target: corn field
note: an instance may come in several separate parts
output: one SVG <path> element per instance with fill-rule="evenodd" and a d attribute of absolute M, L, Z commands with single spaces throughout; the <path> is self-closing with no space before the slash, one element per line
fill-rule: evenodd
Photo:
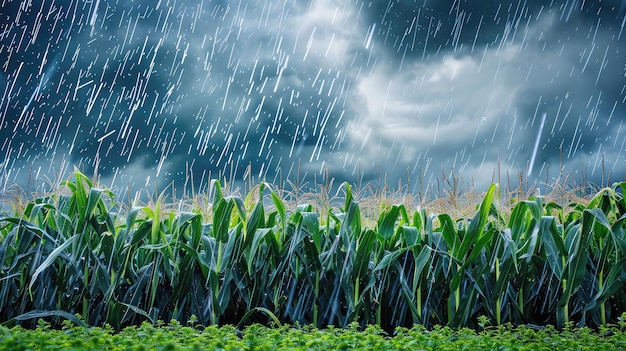
<path fill-rule="evenodd" d="M 98 326 L 108 324 L 117 329 L 147 321 L 154 323 L 171 320 L 216 325 L 261 322 L 311 324 L 318 327 L 376 324 L 386 329 L 421 324 L 428 328 L 438 325 L 478 328 L 481 319 L 493 325 L 516 324 L 598 326 L 616 322 L 626 307 L 626 220 L 625 181 L 600 190 L 588 203 L 558 204 L 537 196 L 500 206 L 497 185 L 491 185 L 471 217 L 455 219 L 449 214 L 407 209 L 406 205 L 390 205 L 380 209 L 378 218 L 365 219 L 349 184 L 342 184 L 345 199 L 339 207 L 319 210 L 306 203 L 290 209 L 269 184 L 261 183 L 245 197 L 225 196 L 218 181 L 213 181 L 206 211 L 163 211 L 163 197 L 159 197 L 153 206 L 132 206 L 122 214 L 111 190 L 96 188 L 88 178 L 76 170 L 72 179 L 61 183 L 67 191 L 37 198 L 12 215 L 0 217 L 0 323 L 32 325 L 40 318 Z"/>

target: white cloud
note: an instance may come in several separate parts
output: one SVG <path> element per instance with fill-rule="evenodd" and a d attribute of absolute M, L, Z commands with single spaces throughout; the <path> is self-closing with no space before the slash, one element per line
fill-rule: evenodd
<path fill-rule="evenodd" d="M 558 47 L 547 48 L 542 45 L 529 45 L 528 41 L 550 35 L 551 19 L 529 25 L 524 41 L 510 43 L 500 47 L 490 47 L 472 52 L 462 51 L 445 55 L 439 60 L 405 62 L 402 71 L 390 65 L 378 64 L 370 76 L 364 76 L 357 82 L 364 108 L 362 122 L 348 132 L 353 144 L 359 144 L 365 134 L 379 143 L 370 143 L 361 154 L 381 163 L 387 161 L 384 155 L 398 149 L 397 144 L 404 145 L 400 160 L 411 167 L 420 157 L 422 165 L 432 161 L 445 169 L 463 169 L 466 178 L 473 178 L 478 182 L 491 180 L 485 176 L 493 173 L 493 165 L 499 162 L 500 168 L 514 174 L 524 170 L 538 128 L 533 109 L 542 109 L 549 98 L 549 90 L 557 90 L 563 99 L 564 91 L 578 89 L 569 86 L 574 79 L 564 73 L 576 64 Z M 576 97 L 588 99 L 589 89 L 584 89 L 584 95 Z M 553 115 L 548 121 L 555 120 Z"/>

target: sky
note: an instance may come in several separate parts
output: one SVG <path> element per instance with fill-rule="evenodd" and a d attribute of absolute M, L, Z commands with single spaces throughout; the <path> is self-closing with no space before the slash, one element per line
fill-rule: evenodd
<path fill-rule="evenodd" d="M 454 175 L 480 191 L 495 181 L 515 183 L 521 174 L 529 183 L 550 183 L 570 177 L 598 185 L 626 179 L 626 128 L 623 124 L 626 107 L 626 0 L 506 0 L 502 1 L 366 0 L 132 0 L 53 0 L 32 1 L 4 0 L 0 7 L 0 192 L 15 185 L 35 191 L 77 168 L 87 175 L 98 174 L 102 183 L 118 190 L 162 189 L 169 184 L 184 191 L 202 191 L 213 177 L 240 183 L 264 181 L 314 185 L 327 179 L 353 183 L 382 182 L 415 194 L 437 186 Z"/>

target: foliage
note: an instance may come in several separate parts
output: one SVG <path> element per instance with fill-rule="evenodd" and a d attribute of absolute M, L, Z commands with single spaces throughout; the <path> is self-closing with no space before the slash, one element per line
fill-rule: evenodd
<path fill-rule="evenodd" d="M 620 314 L 626 310 L 626 224 L 625 181 L 600 190 L 588 203 L 557 204 L 538 196 L 512 203 L 506 214 L 500 209 L 497 185 L 490 186 L 473 216 L 457 219 L 447 213 L 429 213 L 420 208 L 412 210 L 403 204 L 383 206 L 374 225 L 368 226 L 350 185 L 343 184 L 345 202 L 337 208 L 315 209 L 311 204 L 299 204 L 292 210 L 267 183 L 262 183 L 246 197 L 225 196 L 218 181 L 213 182 L 207 210 L 164 211 L 162 195 L 152 206 L 133 206 L 122 214 L 115 211 L 118 205 L 112 191 L 95 187 L 88 178 L 76 170 L 72 179 L 61 184 L 66 190 L 31 201 L 21 213 L 0 218 L 0 323 L 33 327 L 37 319 L 46 318 L 56 326 L 63 320 L 94 326 L 110 325 L 116 330 L 146 321 L 175 320 L 185 324 L 193 318 L 201 325 L 247 324 L 268 322 L 320 326 L 376 325 L 389 332 L 400 326 L 422 325 L 430 329 L 437 325 L 478 329 L 482 325 L 523 324 L 597 327 L 617 322 Z"/>
<path fill-rule="evenodd" d="M 397 328 L 392 336 L 377 327 L 371 325 L 360 331 L 356 324 L 351 324 L 346 328 L 339 329 L 331 327 L 322 330 L 308 326 L 285 326 L 274 328 L 253 324 L 240 331 L 232 326 L 217 327 L 183 326 L 175 320 L 166 325 L 160 322 L 155 326 L 146 322 L 136 327 L 127 327 L 116 333 L 110 326 L 85 328 L 75 326 L 70 322 L 64 323 L 62 329 L 51 329 L 49 323 L 40 320 L 36 329 L 25 329 L 18 326 L 10 329 L 0 326 L 0 350 L 168 350 L 346 350 L 350 349 L 367 350 L 553 350 L 600 350 L 623 349 L 626 342 L 625 326 L 609 325 L 600 333 L 584 328 L 571 328 L 558 332 L 553 328 L 535 329 L 524 326 L 513 327 L 509 325 L 490 328 L 479 332 L 465 328 L 454 330 L 448 327 L 437 327 L 430 331 L 419 325 L 410 328 Z"/>

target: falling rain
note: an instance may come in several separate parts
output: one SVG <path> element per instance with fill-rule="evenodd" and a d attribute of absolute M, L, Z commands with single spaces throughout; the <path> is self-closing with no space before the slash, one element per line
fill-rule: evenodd
<path fill-rule="evenodd" d="M 520 174 L 535 183 L 553 182 L 568 174 L 598 185 L 626 177 L 625 113 L 626 101 L 625 0 L 565 0 L 546 2 L 518 0 L 432 2 L 428 1 L 308 0 L 169 1 L 55 0 L 30 1 L 4 0 L 0 6 L 0 192 L 15 185 L 38 192 L 76 166 L 87 174 L 96 173 L 104 184 L 120 190 L 163 187 L 171 183 L 180 188 L 203 190 L 212 178 L 277 182 L 287 179 L 312 182 L 324 175 L 347 182 L 385 180 L 391 184 L 407 184 L 403 192 L 420 192 L 416 174 L 430 187 L 452 172 L 478 188 Z"/>

